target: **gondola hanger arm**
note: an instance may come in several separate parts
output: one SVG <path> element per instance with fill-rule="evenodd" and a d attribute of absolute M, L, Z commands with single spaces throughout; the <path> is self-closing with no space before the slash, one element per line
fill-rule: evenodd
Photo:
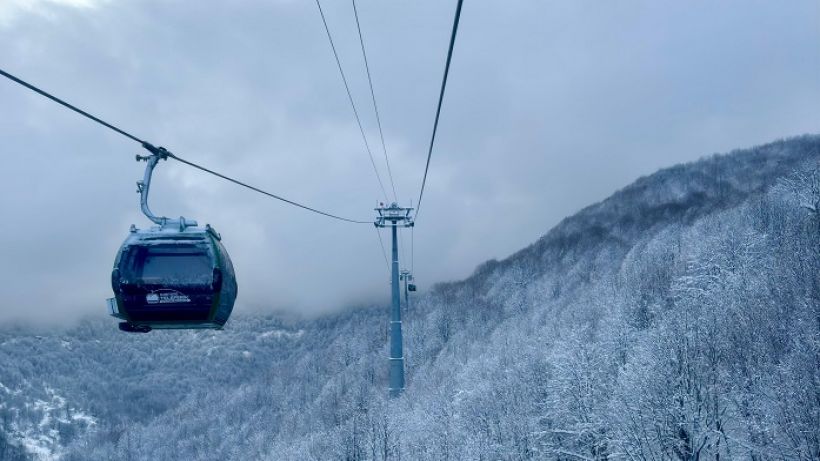
<path fill-rule="evenodd" d="M 140 195 L 140 199 L 141 209 L 148 219 L 162 227 L 169 226 L 178 226 L 180 231 L 184 230 L 188 227 L 197 227 L 197 222 L 193 220 L 188 220 L 181 216 L 177 219 L 170 219 L 164 216 L 160 217 L 155 215 L 150 209 L 148 202 L 148 198 L 153 171 L 157 164 L 161 160 L 165 160 L 173 154 L 163 148 L 157 148 L 147 143 L 143 143 L 144 147 L 153 153 L 147 156 L 136 155 L 136 161 L 147 161 L 146 168 L 143 179 L 137 182 L 137 191 Z M 151 148 L 146 147 L 146 144 L 151 147 Z"/>

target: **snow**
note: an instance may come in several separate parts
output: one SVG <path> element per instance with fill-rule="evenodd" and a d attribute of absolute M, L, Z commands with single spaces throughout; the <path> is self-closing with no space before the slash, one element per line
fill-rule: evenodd
<path fill-rule="evenodd" d="M 23 403 L 23 407 L 29 413 L 39 416 L 39 420 L 33 419 L 26 424 L 19 418 L 12 419 L 7 435 L 12 442 L 21 447 L 34 459 L 40 461 L 47 461 L 58 460 L 62 455 L 62 447 L 58 428 L 60 424 L 69 424 L 87 428 L 97 425 L 97 420 L 92 416 L 68 405 L 67 399 L 57 393 L 55 389 L 45 385 L 46 399 L 36 398 Z M 12 391 L 0 382 L 0 389 L 8 394 L 20 394 L 21 391 Z"/>
<path fill-rule="evenodd" d="M 304 334 L 304 330 L 292 331 L 279 329 L 275 330 L 271 330 L 260 334 L 257 337 L 258 340 L 264 339 L 272 337 L 276 339 L 298 339 Z"/>
<path fill-rule="evenodd" d="M 98 421 L 93 416 L 77 411 L 71 415 L 71 420 L 82 422 L 89 426 L 96 425 Z"/>
<path fill-rule="evenodd" d="M 0 390 L 8 394 L 15 395 L 20 393 L 20 391 L 13 391 L 6 386 L 1 382 L 0 383 Z"/>
<path fill-rule="evenodd" d="M 24 435 L 19 441 L 23 448 L 35 459 L 39 461 L 45 461 L 58 460 L 60 456 L 58 452 L 54 451 L 51 447 L 52 441 L 48 437 L 40 435 Z"/>

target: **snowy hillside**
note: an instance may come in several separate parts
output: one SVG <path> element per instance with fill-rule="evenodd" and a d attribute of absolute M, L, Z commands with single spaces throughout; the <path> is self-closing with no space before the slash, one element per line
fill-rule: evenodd
<path fill-rule="evenodd" d="M 506 259 L 484 263 L 467 280 L 437 284 L 405 312 L 408 389 L 402 399 L 386 399 L 387 308 L 365 306 L 315 320 L 238 316 L 222 332 L 156 332 L 142 336 L 119 333 L 110 319 L 89 319 L 67 331 L 39 333 L 7 327 L 0 332 L 0 459 L 128 460 L 381 459 L 571 460 L 820 459 L 820 169 L 820 136 L 805 136 L 661 170 L 564 220 L 532 245 Z"/>

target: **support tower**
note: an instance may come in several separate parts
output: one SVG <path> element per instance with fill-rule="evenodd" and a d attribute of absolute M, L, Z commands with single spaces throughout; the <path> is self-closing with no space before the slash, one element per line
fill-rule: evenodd
<path fill-rule="evenodd" d="M 391 278 L 392 300 L 390 323 L 390 353 L 389 392 L 391 397 L 399 396 L 405 389 L 401 309 L 401 298 L 400 294 L 397 231 L 398 227 L 411 227 L 415 224 L 410 214 L 414 208 L 401 208 L 395 202 L 386 207 L 382 204 L 374 210 L 378 213 L 374 224 L 378 228 L 391 227 L 392 241 Z"/>

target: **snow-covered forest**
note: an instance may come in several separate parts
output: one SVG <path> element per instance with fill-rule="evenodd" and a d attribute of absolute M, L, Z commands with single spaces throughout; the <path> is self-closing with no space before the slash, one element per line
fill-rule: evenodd
<path fill-rule="evenodd" d="M 408 387 L 401 399 L 387 399 L 387 306 L 361 307 L 314 319 L 237 315 L 219 332 L 155 332 L 144 335 L 122 334 L 109 318 L 89 318 L 62 332 L 0 326 L 0 460 L 33 459 L 94 460 L 384 460 L 388 459 L 551 460 L 819 460 L 820 452 L 820 136 L 804 136 L 660 170 L 563 221 L 530 246 L 504 260 L 484 262 L 467 280 L 438 284 L 416 298 L 404 314 Z"/>

